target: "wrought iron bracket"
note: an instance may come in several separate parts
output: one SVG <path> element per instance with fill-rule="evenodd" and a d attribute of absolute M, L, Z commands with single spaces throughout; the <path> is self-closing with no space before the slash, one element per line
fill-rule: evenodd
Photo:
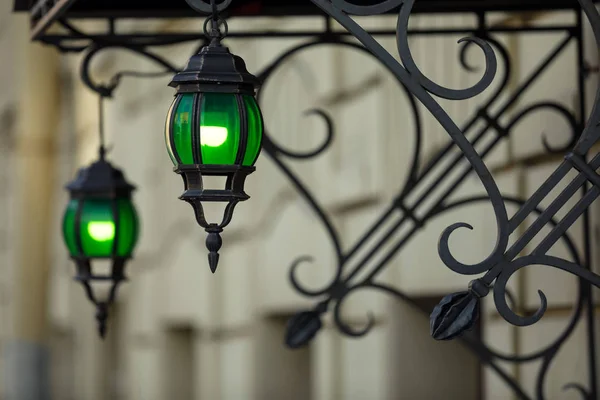
<path fill-rule="evenodd" d="M 600 45 L 600 17 L 591 0 L 571 0 L 578 19 L 575 25 L 520 28 L 491 27 L 486 24 L 485 13 L 478 13 L 479 26 L 473 29 L 409 29 L 409 20 L 416 0 L 384 0 L 366 7 L 346 0 L 311 0 L 326 16 L 323 30 L 299 32 L 257 32 L 229 33 L 228 41 L 240 37 L 306 37 L 305 42 L 288 50 L 269 65 L 258 77 L 265 82 L 277 72 L 283 63 L 299 52 L 322 45 L 332 45 L 355 49 L 371 55 L 396 78 L 414 113 L 416 148 L 406 180 L 392 203 L 348 251 L 343 251 L 338 234 L 323 207 L 287 164 L 284 159 L 309 159 L 324 153 L 336 138 L 334 122 L 324 110 L 309 110 L 326 121 L 327 131 L 323 144 L 305 153 L 295 152 L 277 144 L 267 130 L 263 148 L 321 220 L 334 248 L 336 256 L 336 272 L 331 282 L 319 290 L 308 289 L 299 282 L 295 273 L 303 263 L 313 261 L 311 257 L 303 256 L 294 262 L 290 271 L 290 282 L 299 293 L 319 299 L 314 309 L 301 312 L 290 321 L 285 341 L 292 349 L 305 345 L 322 329 L 321 316 L 332 308 L 335 322 L 341 332 L 352 337 L 361 337 L 369 332 L 374 323 L 372 317 L 364 329 L 356 330 L 342 320 L 342 304 L 356 291 L 368 289 L 384 292 L 414 305 L 412 297 L 376 279 L 390 262 L 429 221 L 448 211 L 478 203 L 492 204 L 497 225 L 497 245 L 488 258 L 474 265 L 466 265 L 458 261 L 450 250 L 449 239 L 458 228 L 473 228 L 465 223 L 456 223 L 443 231 L 439 244 L 440 258 L 447 267 L 460 274 L 482 276 L 473 280 L 467 291 L 447 296 L 431 314 L 431 333 L 437 339 L 460 338 L 522 398 L 529 398 L 515 380 L 505 374 L 497 365 L 497 360 L 522 363 L 537 359 L 544 361 L 538 377 L 536 398 L 544 399 L 544 384 L 550 363 L 591 304 L 590 284 L 600 287 L 600 277 L 590 271 L 590 245 L 588 236 L 583 260 L 567 234 L 568 228 L 582 215 L 589 232 L 588 208 L 600 195 L 600 155 L 588 154 L 600 138 L 600 90 L 589 122 L 585 126 L 563 105 L 554 101 L 539 102 L 528 106 L 505 121 L 506 113 L 561 52 L 573 41 L 577 42 L 581 93 L 585 70 L 582 52 L 582 9 L 592 25 L 596 40 Z M 582 278 L 573 315 L 567 327 L 551 345 L 533 354 L 512 356 L 495 352 L 467 333 L 478 315 L 481 299 L 493 292 L 498 311 L 508 322 L 520 326 L 535 324 L 542 316 L 548 303 L 540 291 L 541 307 L 533 316 L 524 317 L 516 314 L 508 304 L 506 284 L 516 271 L 533 264 L 560 269 Z M 151 52 L 148 48 L 195 41 L 204 43 L 199 33 L 185 33 L 173 35 L 117 35 L 112 23 L 105 34 L 88 35 L 64 20 L 60 22 L 68 34 L 45 35 L 43 40 L 67 52 L 87 51 L 81 70 L 83 83 L 104 96 L 111 95 L 123 76 L 160 76 L 181 70 L 177 66 Z M 568 155 L 564 161 L 532 197 L 524 200 L 503 196 L 484 160 L 524 117 L 542 110 L 555 112 L 561 115 L 570 127 L 572 140 L 560 148 L 553 148 L 543 139 L 547 151 Z M 466 71 L 474 71 L 466 62 L 465 49 L 476 45 L 485 55 L 486 67 L 479 81 L 467 89 L 451 89 L 438 85 L 422 73 L 412 57 L 408 36 L 463 33 L 473 36 L 462 39 L 461 62 Z M 510 57 L 504 46 L 492 37 L 495 32 L 520 33 L 526 31 L 564 32 L 563 39 L 517 89 L 500 102 L 511 73 Z M 91 60 L 100 52 L 113 48 L 124 48 L 147 58 L 163 68 L 164 72 L 141 74 L 130 71 L 121 72 L 107 84 L 94 83 L 90 75 Z M 488 88 L 497 76 L 499 59 L 505 67 L 498 87 L 486 103 L 474 111 L 472 118 L 460 129 L 435 98 L 463 100 L 476 96 Z M 448 133 L 450 140 L 427 164 L 421 165 L 422 126 L 418 103 L 425 107 Z M 353 17 L 389 13 L 398 10 L 397 30 L 366 31 Z M 485 188 L 486 195 L 452 202 L 451 197 L 462 182 L 474 172 Z M 579 174 L 545 210 L 539 205 L 555 186 L 573 169 Z M 553 229 L 529 255 L 519 256 L 537 233 L 548 223 Z M 400 62 L 377 41 L 376 36 L 397 36 Z M 547 251 L 559 240 L 563 240 L 571 255 L 571 261 L 548 256 Z M 533 213 L 537 220 L 509 248 L 509 236 Z M 579 391 L 587 398 L 598 398 L 598 390 L 592 376 L 588 389 L 576 384 L 566 386 Z M 563 219 L 556 219 L 557 211 L 581 191 L 584 195 Z M 448 189 L 436 198 L 432 198 L 433 188 L 450 177 L 450 172 L 456 173 Z M 196 10 L 204 11 L 208 3 L 201 0 L 187 0 Z M 594 341 L 590 345 L 590 369 L 595 369 Z M 516 205 L 520 210 L 509 219 L 506 205 Z M 344 32 L 331 30 L 331 19 L 345 28 Z M 394 218 L 399 222 L 383 231 L 383 223 Z M 382 239 L 368 247 L 369 239 L 383 233 Z M 449 165 L 444 173 L 434 175 L 440 164 Z M 586 315 L 589 324 L 593 317 L 592 308 Z M 217 239 L 208 246 L 220 247 Z M 87 43 L 83 46 L 74 43 L 83 40 Z M 365 249 L 367 256 L 357 257 Z M 368 269 L 375 258 L 377 263 Z M 483 121 L 485 128 L 477 126 Z"/>

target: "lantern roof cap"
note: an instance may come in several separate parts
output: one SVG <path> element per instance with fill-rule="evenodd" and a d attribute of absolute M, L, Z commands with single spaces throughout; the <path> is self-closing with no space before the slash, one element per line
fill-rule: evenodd
<path fill-rule="evenodd" d="M 65 187 L 73 195 L 107 196 L 108 197 L 129 197 L 136 188 L 131 184 L 127 182 L 122 171 L 114 167 L 108 162 L 102 158 L 89 166 L 79 169 L 76 178 Z"/>
<path fill-rule="evenodd" d="M 189 84 L 211 84 L 215 85 L 230 84 L 244 86 L 251 86 L 255 89 L 260 86 L 260 80 L 248 71 L 244 60 L 240 57 L 231 53 L 227 47 L 221 45 L 219 41 L 213 41 L 210 45 L 204 46 L 198 54 L 192 56 L 184 70 L 175 75 L 169 85 L 173 87 Z"/>

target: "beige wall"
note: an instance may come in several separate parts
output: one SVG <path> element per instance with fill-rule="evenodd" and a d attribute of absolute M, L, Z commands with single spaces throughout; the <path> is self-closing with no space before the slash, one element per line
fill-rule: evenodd
<path fill-rule="evenodd" d="M 1 62 L 0 67 L 0 77 L 3 77 L 0 82 L 3 91 L 0 101 L 0 185 L 0 218 L 3 222 L 0 227 L 0 347 L 4 346 L 8 337 L 12 332 L 12 317 L 11 296 L 14 290 L 13 281 L 13 275 L 11 267 L 14 255 L 12 250 L 14 242 L 11 232 L 14 228 L 10 216 L 14 208 L 14 198 L 12 191 L 14 180 L 11 168 L 14 163 L 14 158 L 12 154 L 14 147 L 16 124 L 16 105 L 13 99 L 15 92 L 14 86 L 8 77 L 14 74 L 15 66 L 11 63 Z M 15 48 L 10 38 L 11 27 L 7 4 L 2 4 L 0 10 L 0 50 L 5 54 L 14 54 Z M 0 376 L 4 376 L 5 370 L 4 360 L 0 358 Z M 4 382 L 0 379 L 0 391 L 4 390 Z"/>
<path fill-rule="evenodd" d="M 320 287 L 332 278 L 334 255 L 323 227 L 268 157 L 262 157 L 246 188 L 252 199 L 238 207 L 234 220 L 225 233 L 220 268 L 214 277 L 207 267 L 203 230 L 196 226 L 190 207 L 177 199 L 183 189 L 164 149 L 162 126 L 174 91 L 166 86 L 168 78 L 124 81 L 106 107 L 108 143 L 115 146 L 109 157 L 139 189 L 135 198 L 142 221 L 142 235 L 135 259 L 128 267 L 130 279 L 121 292 L 106 344 L 95 336 L 94 310 L 71 278 L 73 271 L 57 234 L 53 241 L 53 269 L 50 282 L 49 314 L 52 330 L 54 392 L 57 399 L 102 399 L 160 400 L 176 389 L 180 397 L 215 400 L 270 399 L 433 399 L 441 389 L 448 399 L 476 399 L 479 371 L 472 356 L 458 343 L 433 344 L 425 316 L 380 294 L 356 292 L 344 305 L 344 318 L 362 325 L 369 310 L 375 313 L 377 325 L 367 337 L 357 341 L 340 336 L 327 316 L 325 329 L 308 349 L 293 353 L 283 348 L 284 321 L 293 311 L 313 304 L 294 292 L 288 282 L 288 266 L 298 255 L 313 254 L 316 263 L 302 267 L 302 280 L 312 287 Z M 338 130 L 335 144 L 324 156 L 306 163 L 294 163 L 294 168 L 332 215 L 346 249 L 351 245 L 394 196 L 407 169 L 414 143 L 412 115 L 392 78 L 372 60 L 353 51 L 325 48 L 308 51 L 284 65 L 265 87 L 263 108 L 269 129 L 278 142 L 292 149 L 306 149 L 318 144 L 324 128 L 319 120 L 302 117 L 301 111 L 319 105 L 332 112 Z M 463 220 L 476 226 L 473 233 L 458 233 L 453 249 L 468 261 L 479 261 L 489 254 L 495 239 L 495 227 L 487 205 L 452 212 L 430 223 L 396 259 L 381 278 L 416 297 L 434 297 L 465 288 L 470 278 L 456 275 L 442 265 L 436 250 L 440 232 L 452 223 Z M 551 304 L 547 317 L 534 327 L 517 330 L 496 315 L 490 298 L 485 302 L 483 337 L 501 351 L 524 353 L 540 348 L 540 342 L 566 326 L 576 290 L 576 279 L 562 273 L 534 267 L 510 282 L 522 308 L 537 307 L 536 290 L 544 290 Z M 520 125 L 509 143 L 499 146 L 490 159 L 503 193 L 528 196 L 553 169 L 557 160 L 535 157 L 544 153 L 540 134 L 543 130 L 554 144 L 564 138 L 564 124 L 545 113 L 534 114 Z M 77 81 L 79 57 L 65 56 L 63 120 L 65 133 L 59 168 L 60 182 L 69 181 L 77 168 L 93 160 L 97 143 L 97 98 Z M 456 88 L 472 84 L 478 77 L 459 68 L 455 36 L 442 39 L 413 39 L 415 61 L 437 82 Z M 580 324 L 551 370 L 546 388 L 549 398 L 564 398 L 560 386 L 573 380 L 586 384 L 585 328 Z M 522 107 L 535 100 L 561 98 L 568 107 L 576 107 L 574 45 L 522 101 Z M 501 37 L 510 49 L 517 70 L 516 83 L 522 81 L 542 54 L 549 53 L 559 34 L 517 40 Z M 296 40 L 271 39 L 262 41 L 231 41 L 231 49 L 245 59 L 251 71 L 257 72 Z M 95 75 L 106 79 L 114 69 L 152 70 L 147 61 L 121 52 L 104 54 L 95 65 Z M 447 141 L 447 134 L 424 112 L 424 158 L 428 158 Z M 487 399 L 509 399 L 511 394 L 492 372 L 485 370 L 483 390 Z M 456 121 L 466 121 L 482 98 L 460 102 L 441 102 Z M 533 396 L 537 363 L 519 368 L 505 366 Z M 0 285 L 10 283 L 10 246 L 2 247 L 6 226 L 0 226 Z M 457 16 L 447 20 L 431 17 L 415 18 L 414 26 L 473 23 L 469 16 Z M 188 59 L 192 46 L 160 50 L 181 65 Z M 479 180 L 470 177 L 461 188 L 461 195 L 483 192 Z M 7 153 L 0 147 L 0 183 L 6 176 Z M 0 98 L 0 117 L 11 110 L 3 92 Z M 288 21 L 285 26 L 305 27 L 310 21 Z M 57 184 L 58 209 L 67 199 Z M 0 31 L 0 49 L 12 44 Z M 394 52 L 394 39 L 382 39 L 382 43 Z M 61 210 L 56 209 L 55 230 L 59 232 Z M 10 312 L 0 299 L 0 318 Z M 6 211 L 0 192 L 0 220 Z M 565 255 L 565 249 L 558 245 L 552 254 Z M 482 61 L 473 51 L 473 64 Z M 229 29 L 240 27 L 234 20 Z M 281 24 L 271 20 L 260 24 Z"/>

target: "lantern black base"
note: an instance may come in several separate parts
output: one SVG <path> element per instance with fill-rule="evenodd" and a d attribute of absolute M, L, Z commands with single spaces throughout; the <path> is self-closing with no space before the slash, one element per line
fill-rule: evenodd
<path fill-rule="evenodd" d="M 247 167 L 235 165 L 181 165 L 173 170 L 183 177 L 185 190 L 180 199 L 190 204 L 194 210 L 198 224 L 204 228 L 208 234 L 206 241 L 206 246 L 209 251 L 208 259 L 211 271 L 215 274 L 219 261 L 219 251 L 222 246 L 221 232 L 231 221 L 235 207 L 240 201 L 248 200 L 250 196 L 245 193 L 244 188 L 246 177 L 255 171 L 255 167 Z M 202 202 L 227 202 L 223 219 L 220 224 L 207 222 Z M 203 176 L 219 176 L 227 178 L 224 189 L 205 189 Z"/>
<path fill-rule="evenodd" d="M 127 279 L 124 273 L 125 265 L 129 258 L 121 257 L 112 258 L 112 271 L 110 275 L 97 275 L 93 273 L 90 259 L 83 257 L 72 257 L 77 267 L 77 273 L 74 279 L 82 284 L 88 298 L 96 307 L 96 312 L 95 316 L 97 321 L 99 335 L 103 340 L 106 336 L 107 330 L 107 324 L 110 306 L 114 303 L 119 285 Z M 108 298 L 104 301 L 99 301 L 92 287 L 92 282 L 111 281 L 112 284 Z"/>
<path fill-rule="evenodd" d="M 185 187 L 185 191 L 180 199 L 191 203 L 196 201 L 219 202 L 243 201 L 247 200 L 251 197 L 245 193 L 244 188 L 246 177 L 255 171 L 255 167 L 247 167 L 235 165 L 180 165 L 173 170 L 177 173 L 182 176 Z M 218 176 L 227 178 L 225 188 L 221 190 L 217 189 L 206 189 L 203 180 L 204 176 Z M 200 224 L 206 228 L 208 224 L 204 225 Z"/>

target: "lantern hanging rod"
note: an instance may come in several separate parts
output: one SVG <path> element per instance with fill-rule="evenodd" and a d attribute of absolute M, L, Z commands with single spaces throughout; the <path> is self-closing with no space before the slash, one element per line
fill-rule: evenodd
<path fill-rule="evenodd" d="M 104 102 L 105 96 L 100 95 L 99 98 L 98 112 L 99 116 L 99 159 L 104 161 L 107 151 L 105 141 L 105 135 L 104 106 Z"/>

